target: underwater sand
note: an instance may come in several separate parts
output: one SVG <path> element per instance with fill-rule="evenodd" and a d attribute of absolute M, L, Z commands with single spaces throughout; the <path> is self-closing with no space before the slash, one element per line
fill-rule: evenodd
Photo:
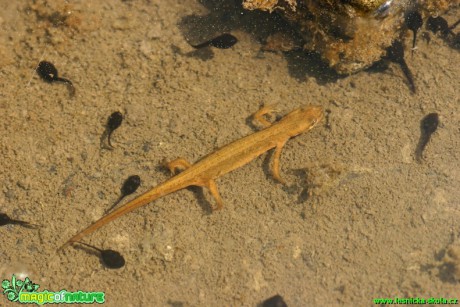
<path fill-rule="evenodd" d="M 235 10 L 232 1 L 70 1 L 16 1 L 0 0 L 0 82 L 0 105 L 1 119 L 0 210 L 13 218 L 42 225 L 38 230 L 9 225 L 0 228 L 0 278 L 9 280 L 13 272 L 26 272 L 31 280 L 40 285 L 39 291 L 105 291 L 106 306 L 255 306 L 270 296 L 280 294 L 289 306 L 326 305 L 371 306 L 375 297 L 430 297 L 459 298 L 460 283 L 455 280 L 454 265 L 445 262 L 446 249 L 460 242 L 460 95 L 460 52 L 432 34 L 430 44 L 420 38 L 413 57 L 406 53 L 406 60 L 414 75 L 417 93 L 411 94 L 401 69 L 392 62 L 386 71 L 368 71 L 340 78 L 313 57 L 300 53 L 259 53 L 263 41 L 278 25 L 269 14 Z M 116 220 L 87 237 L 84 241 L 98 247 L 115 249 L 124 255 L 127 264 L 116 271 L 104 267 L 96 256 L 74 246 L 57 253 L 56 248 L 103 215 L 118 197 L 123 181 L 130 175 L 139 175 L 143 181 L 136 195 L 127 196 L 126 201 L 171 177 L 160 162 L 182 157 L 192 162 L 226 144 L 254 132 L 247 118 L 263 104 L 275 104 L 282 115 L 302 105 L 319 105 L 330 111 L 328 121 L 286 143 L 281 159 L 281 172 L 288 185 L 283 186 L 271 178 L 267 154 L 217 180 L 225 208 L 215 213 L 210 210 L 214 201 L 209 193 L 198 188 L 180 190 Z M 420 120 L 430 112 L 439 112 L 441 124 L 425 150 L 423 163 L 417 163 L 414 154 L 420 135 Z M 33 70 L 44 59 L 55 64 L 61 76 L 72 80 L 77 92 L 71 99 L 65 85 L 44 83 Z M 194 52 L 190 44 L 229 31 L 240 41 L 230 49 Z M 99 148 L 108 116 L 116 110 L 126 115 L 123 124 L 112 134 L 113 151 Z M 460 14 L 458 8 L 443 16 L 452 24 Z M 1 306 L 11 305 L 3 294 L 0 298 Z M 408 32 L 405 43 L 409 47 L 412 36 Z"/>

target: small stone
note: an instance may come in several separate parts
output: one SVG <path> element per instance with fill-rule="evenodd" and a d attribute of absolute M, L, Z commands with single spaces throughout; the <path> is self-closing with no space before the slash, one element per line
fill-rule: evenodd
<path fill-rule="evenodd" d="M 114 21 L 112 25 L 112 28 L 116 30 L 126 30 L 134 28 L 134 24 L 129 17 L 124 16 Z"/>
<path fill-rule="evenodd" d="M 26 177 L 22 179 L 20 179 L 17 183 L 17 185 L 21 188 L 25 190 L 30 190 L 31 182 L 31 181 L 30 177 Z"/>
<path fill-rule="evenodd" d="M 162 27 L 161 23 L 157 21 L 151 27 L 147 34 L 147 38 L 152 39 L 157 39 L 161 37 Z"/>
<path fill-rule="evenodd" d="M 163 254 L 165 261 L 171 262 L 173 260 L 174 254 L 174 250 L 172 246 L 168 245 L 167 245 L 164 253 Z"/>
<path fill-rule="evenodd" d="M 151 42 L 144 40 L 140 43 L 139 49 L 142 53 L 142 54 L 148 58 L 152 55 L 153 49 Z"/>

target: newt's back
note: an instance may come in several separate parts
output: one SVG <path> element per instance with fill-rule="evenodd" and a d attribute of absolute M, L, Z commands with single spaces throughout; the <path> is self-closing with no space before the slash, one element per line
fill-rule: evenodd
<path fill-rule="evenodd" d="M 218 149 L 214 152 L 204 157 L 198 161 L 188 169 L 181 173 L 184 177 L 194 178 L 206 181 L 211 179 L 215 179 L 244 165 L 271 149 L 285 144 L 288 139 L 311 129 L 323 118 L 324 114 L 321 107 L 311 106 L 307 106 L 295 110 L 287 114 L 279 121 L 269 127 L 237 140 Z"/>

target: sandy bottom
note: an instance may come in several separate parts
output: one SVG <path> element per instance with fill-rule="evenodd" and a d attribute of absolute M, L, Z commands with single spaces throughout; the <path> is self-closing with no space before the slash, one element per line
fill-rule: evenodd
<path fill-rule="evenodd" d="M 412 95 L 400 67 L 392 63 L 384 72 L 366 71 L 347 77 L 337 77 L 314 58 L 301 53 L 259 53 L 262 41 L 277 27 L 268 15 L 238 11 L 225 1 L 71 1 L 1 1 L 0 24 L 1 123 L 0 210 L 11 217 L 42 225 L 38 230 L 11 225 L 0 227 L 0 279 L 11 279 L 11 273 L 25 272 L 40 290 L 105 291 L 107 306 L 254 306 L 273 295 L 281 294 L 289 306 L 322 305 L 373 305 L 373 297 L 459 298 L 460 254 L 454 252 L 460 244 L 460 98 L 460 52 L 432 34 L 430 43 L 420 38 L 414 57 L 405 56 L 414 75 L 418 93 Z M 209 210 L 214 201 L 209 193 L 198 188 L 182 190 L 119 218 L 84 239 L 87 243 L 121 252 L 128 263 L 118 271 L 105 268 L 96 256 L 80 248 L 70 246 L 57 254 L 56 248 L 99 217 L 118 198 L 123 181 L 130 175 L 140 175 L 142 184 L 135 196 L 170 178 L 160 162 L 182 157 L 192 162 L 226 144 L 254 132 L 247 118 L 263 104 L 275 104 L 282 115 L 302 105 L 319 105 L 329 111 L 328 121 L 286 143 L 281 159 L 281 171 L 288 185 L 283 186 L 271 179 L 268 154 L 216 180 L 226 207 L 217 213 Z M 430 112 L 439 112 L 441 123 L 425 150 L 423 163 L 416 163 L 414 154 L 420 135 L 420 120 Z M 73 81 L 77 94 L 71 99 L 64 84 L 45 84 L 33 70 L 43 58 L 55 64 L 61 75 Z M 193 43 L 223 32 L 231 32 L 240 40 L 232 49 L 194 52 L 187 40 Z M 113 133 L 114 150 L 101 149 L 100 142 L 108 116 L 116 110 L 126 115 L 122 126 Z M 459 9 L 444 16 L 451 24 L 459 18 Z M 0 305 L 7 305 L 6 296 L 1 296 Z"/>

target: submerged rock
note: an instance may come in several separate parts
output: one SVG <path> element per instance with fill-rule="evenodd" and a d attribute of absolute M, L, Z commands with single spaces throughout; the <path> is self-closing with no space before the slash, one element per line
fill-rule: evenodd
<path fill-rule="evenodd" d="M 401 30 L 405 30 L 404 21 L 404 15 L 407 10 L 418 10 L 425 19 L 432 15 L 437 15 L 460 3 L 460 0 L 421 0 L 417 1 L 403 0 L 243 0 L 243 8 L 250 10 L 263 10 L 280 14 L 294 26 L 305 41 L 303 49 L 318 52 L 327 63 L 340 74 L 349 74 L 365 69 L 381 58 L 393 41 L 401 36 Z"/>

